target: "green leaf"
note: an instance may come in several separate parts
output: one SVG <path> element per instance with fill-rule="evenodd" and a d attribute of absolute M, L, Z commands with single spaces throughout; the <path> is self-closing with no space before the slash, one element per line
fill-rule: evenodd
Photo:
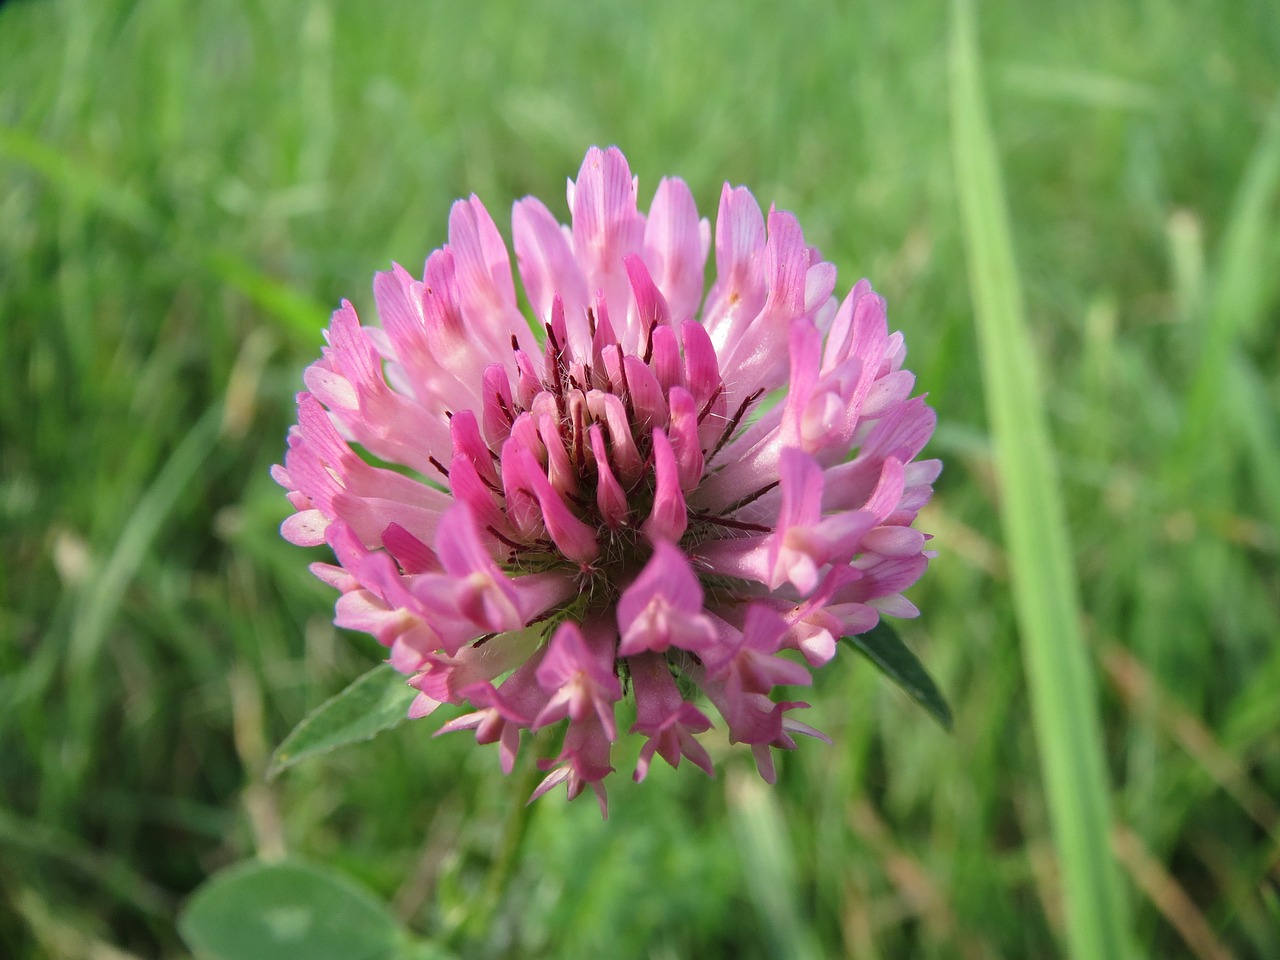
<path fill-rule="evenodd" d="M 378 960 L 396 955 L 406 936 L 385 905 L 368 891 L 339 874 L 300 862 L 269 864 L 248 861 L 219 872 L 197 890 L 178 918 L 179 933 L 198 958 L 213 960 Z"/>
<path fill-rule="evenodd" d="M 947 730 L 952 729 L 952 715 L 948 704 L 934 681 L 919 660 L 902 641 L 895 630 L 882 619 L 875 627 L 866 633 L 842 638 L 861 653 L 937 720 Z"/>
<path fill-rule="evenodd" d="M 267 772 L 268 780 L 286 769 L 309 758 L 327 753 L 348 744 L 370 740 L 382 732 L 400 725 L 406 720 L 408 708 L 417 692 L 408 686 L 404 678 L 388 666 L 382 665 L 370 670 L 309 714 L 283 741 L 272 756 Z"/>

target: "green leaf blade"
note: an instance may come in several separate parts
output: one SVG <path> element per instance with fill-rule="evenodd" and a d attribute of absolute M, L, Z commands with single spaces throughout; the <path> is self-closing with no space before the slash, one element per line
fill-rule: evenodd
<path fill-rule="evenodd" d="M 196 956 L 206 960 L 383 960 L 397 955 L 406 936 L 385 905 L 372 894 L 340 874 L 297 861 L 272 864 L 253 862 L 237 864 L 215 875 L 195 892 L 179 917 L 179 933 Z"/>
<path fill-rule="evenodd" d="M 1001 495 L 1000 510 L 1035 732 L 1063 889 L 1068 954 L 1076 960 L 1134 957 L 1130 942 L 1131 918 L 1110 847 L 1111 810 L 1096 686 L 1084 636 L 1064 504 L 1035 355 L 1025 314 L 997 148 L 987 115 L 973 11 L 969 0 L 953 0 L 950 49 L 952 142 L 955 177 L 982 363 L 982 382 L 994 444 Z"/>
<path fill-rule="evenodd" d="M 903 642 L 895 630 L 882 619 L 873 629 L 865 633 L 841 638 L 865 657 L 882 673 L 929 713 L 948 731 L 952 730 L 953 718 L 949 705 L 938 687 L 921 662 Z"/>
<path fill-rule="evenodd" d="M 343 690 L 319 706 L 300 722 L 274 752 L 267 770 L 268 779 L 303 761 L 332 751 L 348 744 L 366 741 L 407 721 L 408 709 L 417 692 L 407 685 L 404 677 L 385 665 L 379 665 L 355 680 Z"/>

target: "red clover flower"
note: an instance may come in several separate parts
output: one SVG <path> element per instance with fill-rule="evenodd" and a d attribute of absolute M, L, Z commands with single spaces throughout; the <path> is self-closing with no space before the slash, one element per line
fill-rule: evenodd
<path fill-rule="evenodd" d="M 336 624 L 375 635 L 418 693 L 409 713 L 420 718 L 447 702 L 471 707 L 441 731 L 473 729 L 478 743 L 498 743 L 503 770 L 511 772 L 523 730 L 564 725 L 563 744 L 534 797 L 563 782 L 571 799 L 590 786 L 606 811 L 604 784 L 619 731 L 614 708 L 630 689 L 637 717 L 630 732 L 647 738 L 633 776 L 643 781 L 655 753 L 676 767 L 684 756 L 710 774 L 712 761 L 697 737 L 713 724 L 698 702 L 699 690 L 726 724 L 730 741 L 750 744 L 762 778 L 774 781 L 773 748 L 793 749 L 795 732 L 826 738 L 791 715 L 806 703 L 775 699 L 774 688 L 810 685 L 810 669 L 831 661 L 839 638 L 871 630 L 881 615 L 916 616 L 901 592 L 921 576 L 931 555 L 913 521 L 930 496 L 940 461 L 915 459 L 934 430 L 935 414 L 913 390 L 902 337 L 887 330 L 884 303 L 863 279 L 838 303 L 835 268 L 806 243 L 795 216 L 771 208 L 766 217 L 746 188 L 723 186 L 714 235 L 716 279 L 704 299 L 704 266 L 713 235 L 682 180 L 663 179 L 646 216 L 637 210 L 637 184 L 620 150 L 591 148 L 568 192 L 569 228 L 532 196 L 514 204 L 512 226 L 517 266 L 538 332 L 518 307 L 508 248 L 478 197 L 453 204 L 446 246 L 429 255 L 421 281 L 397 265 L 373 281 L 380 327 L 363 327 L 347 301 L 333 315 L 322 357 L 308 368 L 284 465 L 272 471 L 296 510 L 281 531 L 295 545 L 331 545 L 339 565 L 313 564 L 315 575 L 339 590 Z"/>

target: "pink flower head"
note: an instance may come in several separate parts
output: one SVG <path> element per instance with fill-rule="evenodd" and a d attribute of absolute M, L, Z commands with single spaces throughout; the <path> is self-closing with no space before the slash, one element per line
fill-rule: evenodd
<path fill-rule="evenodd" d="M 696 701 L 714 704 L 733 742 L 750 744 L 763 777 L 774 778 L 773 750 L 794 748 L 791 732 L 818 733 L 787 715 L 800 706 L 782 694 L 832 658 L 838 638 L 872 629 L 881 614 L 915 615 L 901 593 L 923 573 L 930 555 L 912 522 L 931 494 L 939 463 L 917 460 L 936 419 L 913 388 L 901 335 L 888 333 L 884 303 L 864 280 L 837 302 L 835 268 L 807 243 L 794 215 L 760 207 L 746 188 L 724 186 L 713 231 L 680 179 L 663 179 L 646 214 L 638 209 L 638 184 L 620 150 L 591 148 L 568 191 L 569 227 L 532 196 L 514 204 L 512 230 L 517 269 L 533 316 L 520 312 L 507 244 L 478 197 L 454 204 L 446 245 L 428 256 L 420 281 L 398 265 L 374 279 L 380 326 L 362 326 L 349 302 L 334 313 L 322 357 L 308 368 L 284 464 L 273 471 L 296 511 L 281 532 L 297 545 L 330 544 L 339 565 L 315 564 L 316 574 L 339 590 L 338 623 L 374 634 L 419 694 L 410 712 L 422 716 L 444 703 L 471 706 L 443 729 L 473 729 L 480 743 L 499 743 L 504 771 L 512 770 L 523 729 L 563 728 L 562 745 L 535 797 L 563 782 L 571 798 L 590 786 L 603 806 L 612 745 L 619 737 L 614 708 L 629 689 L 637 705 L 632 733 L 646 737 L 634 778 L 643 780 L 656 753 L 675 767 L 684 756 L 710 774 L 713 762 L 698 737 L 713 725 Z M 704 266 L 714 244 L 716 279 L 704 297 Z"/>

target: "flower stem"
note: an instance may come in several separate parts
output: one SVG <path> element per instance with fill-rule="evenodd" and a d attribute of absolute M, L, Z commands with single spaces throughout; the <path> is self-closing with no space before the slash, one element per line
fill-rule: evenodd
<path fill-rule="evenodd" d="M 520 856 L 532 817 L 533 807 L 528 800 L 543 773 L 534 760 L 525 758 L 517 787 L 512 793 L 511 805 L 505 821 L 502 837 L 483 889 L 478 896 L 475 906 L 465 921 L 458 926 L 447 939 L 450 947 L 460 937 L 473 942 L 482 938 L 493 928 L 494 921 L 503 902 Z M 537 736 L 530 746 L 544 747 L 546 738 Z M 541 750 L 529 750 L 525 755 L 541 756 Z"/>

